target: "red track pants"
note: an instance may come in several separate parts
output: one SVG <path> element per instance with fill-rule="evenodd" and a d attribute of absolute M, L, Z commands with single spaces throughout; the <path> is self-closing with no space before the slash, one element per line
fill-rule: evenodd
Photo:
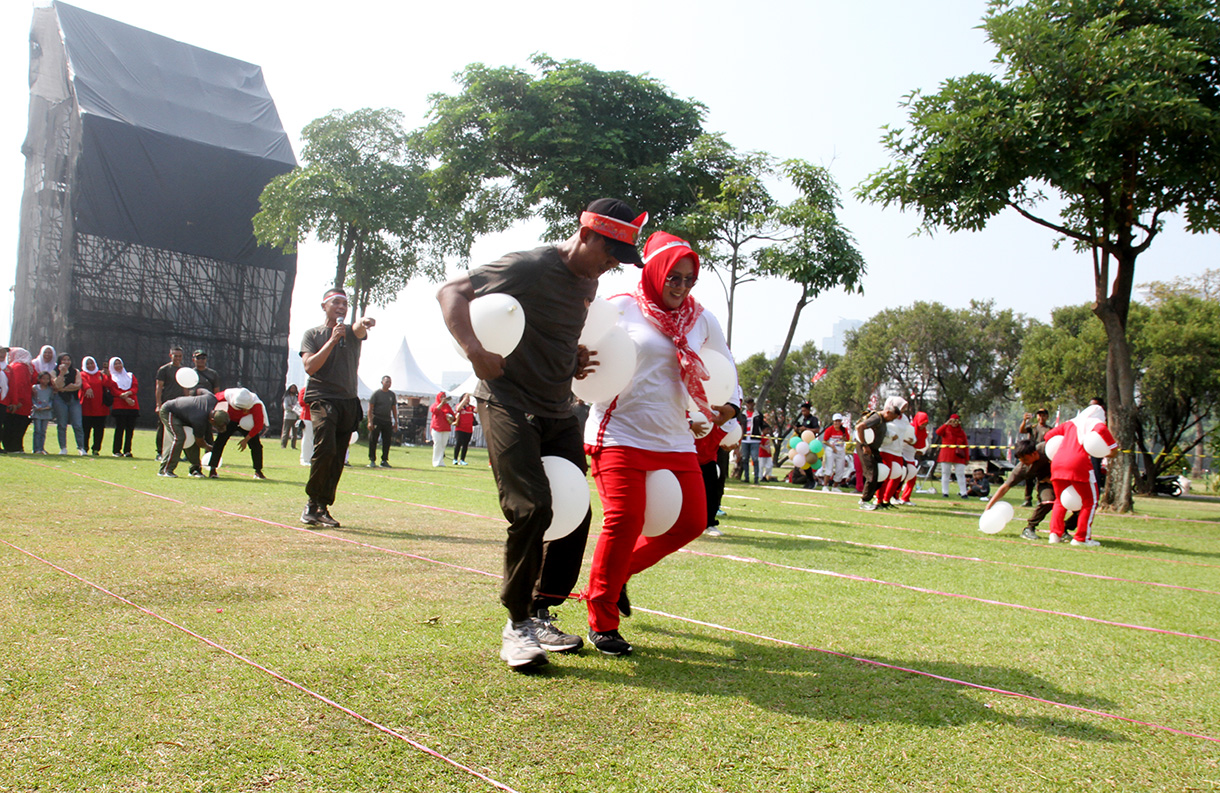
<path fill-rule="evenodd" d="M 1081 482 L 1052 479 L 1051 483 L 1055 494 L 1055 501 L 1051 511 L 1050 533 L 1063 536 L 1065 531 L 1065 520 L 1067 511 L 1061 503 L 1061 494 L 1069 485 L 1074 486 L 1082 501 L 1082 507 L 1079 511 L 1074 539 L 1083 542 L 1091 538 L 1091 529 L 1098 496 L 1098 490 L 1091 471 L 1089 481 Z"/>
<path fill-rule="evenodd" d="M 591 459 L 591 469 L 603 507 L 604 520 L 593 557 L 586 596 L 591 630 L 598 632 L 614 631 L 619 625 L 617 601 L 622 588 L 633 575 L 648 568 L 698 537 L 706 527 L 706 496 L 702 476 L 695 454 L 654 452 L 624 447 L 608 447 L 595 452 Z M 669 469 L 678 480 L 682 494 L 682 507 L 675 525 L 659 537 L 642 536 L 645 507 L 646 476 L 649 471 Z"/>

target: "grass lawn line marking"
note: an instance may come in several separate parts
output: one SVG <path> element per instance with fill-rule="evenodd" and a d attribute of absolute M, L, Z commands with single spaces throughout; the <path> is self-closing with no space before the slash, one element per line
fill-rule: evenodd
<path fill-rule="evenodd" d="M 1147 722 L 1107 712 L 962 680 L 916 669 L 900 666 L 836 651 L 733 628 L 715 623 L 703 621 L 637 606 L 632 604 L 636 610 L 658 616 L 791 647 L 833 656 L 873 666 L 930 678 L 961 686 L 1040 703 L 1159 730 L 1220 744 L 1220 737 L 1191 732 L 1151 722 Z"/>
<path fill-rule="evenodd" d="M 985 540 L 990 543 L 998 542 L 1018 545 L 1028 548 L 1038 548 L 1042 552 L 1059 553 L 1058 549 L 1052 547 L 1047 543 L 1032 543 L 1027 540 L 992 536 L 987 538 L 980 537 L 975 534 L 962 534 L 912 527 L 907 527 L 878 523 L 868 523 L 828 518 L 808 518 L 811 522 L 831 523 L 840 525 L 873 529 L 880 528 L 917 533 L 930 534 L 958 539 Z M 1176 564 L 1209 568 L 1218 568 L 1220 565 L 1177 559 L 1163 559 L 1119 552 L 1093 549 L 1088 552 L 1094 554 L 1135 559 L 1148 562 Z"/>
<path fill-rule="evenodd" d="M 827 570 L 786 565 L 754 558 L 710 553 L 683 547 L 680 552 L 704 557 L 717 558 L 731 561 L 754 564 L 860 582 L 879 584 L 936 596 L 962 599 L 987 604 L 1059 616 L 1116 627 L 1220 643 L 1220 639 L 1201 635 L 1134 624 L 1123 623 L 1092 617 L 957 593 L 946 592 L 867 577 Z"/>
<path fill-rule="evenodd" d="M 1 543 L 42 563 L 61 573 L 82 583 L 182 632 L 195 639 L 238 660 L 327 705 L 381 732 L 405 742 L 414 748 L 446 763 L 508 793 L 517 793 L 514 789 L 427 746 L 395 730 L 379 723 L 330 699 L 323 695 L 213 640 L 195 632 L 176 622 L 109 590 L 102 586 L 53 563 L 21 547 L 0 538 Z"/>
<path fill-rule="evenodd" d="M 347 495 L 401 504 L 418 508 L 463 516 L 495 521 L 502 523 L 506 521 L 503 517 L 496 517 L 435 506 L 386 497 L 349 491 L 337 491 Z"/>
<path fill-rule="evenodd" d="M 949 559 L 1007 566 L 1018 568 L 1057 573 L 1095 579 L 1173 589 L 1220 596 L 1220 591 L 1216 591 L 1179 585 L 1133 579 L 1055 568 L 965 556 L 879 544 L 864 543 L 804 534 L 796 534 L 729 524 L 725 524 L 726 528 L 761 534 L 834 543 Z"/>
<path fill-rule="evenodd" d="M 899 666 L 803 644 L 646 608 L 638 605 L 634 606 L 638 611 L 736 634 L 851 660 L 866 664 L 900 671 L 967 687 L 1087 713 L 1185 736 L 1220 743 L 1220 738 L 1196 733 L 1096 710 L 969 682 L 918 670 Z M 500 575 L 458 566 L 422 557 L 305 529 L 290 525 L 255 519 L 262 522 L 348 543 L 470 571 L 492 578 L 501 578 Z M 185 502 L 135 489 L 82 474 L 74 474 L 81 477 L 185 505 Z M 581 600 L 580 596 L 574 595 L 570 599 Z M 684 552 L 695 553 L 682 548 Z M 45 466 L 61 470 L 55 466 Z M 701 554 L 707 556 L 716 556 L 712 554 Z"/>
<path fill-rule="evenodd" d="M 72 475 L 98 482 L 139 494 L 167 501 L 186 507 L 194 507 L 202 510 L 298 532 L 311 536 L 329 539 L 369 549 L 426 562 L 494 578 L 501 578 L 500 575 L 399 550 L 379 546 L 302 527 L 258 517 L 207 506 L 191 504 L 182 500 L 160 495 L 86 474 L 66 470 Z M 47 467 L 63 470 L 49 464 Z"/>
<path fill-rule="evenodd" d="M 723 498 L 733 498 L 737 499 L 759 501 L 762 500 L 758 497 L 753 497 L 735 494 L 727 492 L 723 494 Z"/>

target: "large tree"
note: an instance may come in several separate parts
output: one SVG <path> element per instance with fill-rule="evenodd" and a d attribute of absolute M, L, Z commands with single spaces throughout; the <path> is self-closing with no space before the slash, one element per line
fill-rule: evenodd
<path fill-rule="evenodd" d="M 258 241 L 291 252 L 309 234 L 336 245 L 335 287 L 352 286 L 352 317 L 365 312 L 371 302 L 388 304 L 411 278 L 423 274 L 435 281 L 445 275 L 440 255 L 424 255 L 431 237 L 429 229 L 438 214 L 429 194 L 424 159 L 408 145 L 409 138 L 401 123 L 401 114 L 393 109 L 365 109 L 348 113 L 338 110 L 311 122 L 303 130 L 302 166 L 271 180 L 260 197 L 261 211 L 252 219 Z"/>
<path fill-rule="evenodd" d="M 991 0 L 982 27 L 997 50 L 998 76 L 975 74 L 947 80 L 934 95 L 911 94 L 906 100 L 908 126 L 888 131 L 883 140 L 895 163 L 871 177 L 857 189 L 869 200 L 918 210 L 924 229 L 977 230 L 1008 208 L 1092 254 L 1095 292 L 1093 310 L 1104 326 L 1108 342 L 1106 386 L 1110 423 L 1123 447 L 1130 449 L 1136 434 L 1135 377 L 1126 333 L 1137 259 L 1162 231 L 1166 213 L 1182 213 L 1191 232 L 1220 230 L 1220 225 L 1220 53 L 1220 19 L 1213 0 Z M 1130 510 L 1133 467 L 1125 454 L 1113 466 L 1102 503 L 1122 511 Z"/>
<path fill-rule="evenodd" d="M 1013 398 L 1012 380 L 1029 320 L 1008 310 L 996 310 L 991 302 L 973 301 L 969 309 L 950 309 L 938 303 L 918 302 L 909 307 L 880 311 L 847 337 L 846 352 L 815 390 L 820 409 L 850 410 L 858 415 L 867 405 L 872 395 L 897 394 L 912 401 L 912 410 L 924 410 L 941 422 L 954 412 L 969 418 L 991 412 L 1001 401 Z"/>
<path fill-rule="evenodd" d="M 1176 469 L 1193 450 L 1202 448 L 1205 442 L 1204 423 L 1213 415 L 1220 401 L 1220 302 L 1199 297 L 1191 288 L 1179 291 L 1163 283 L 1149 287 L 1149 305 L 1131 304 L 1128 333 L 1136 375 L 1137 413 L 1134 445 L 1124 448 L 1124 456 L 1134 449 L 1143 467 L 1136 469 L 1136 488 L 1142 493 L 1152 493 L 1156 476 Z M 1028 407 L 1049 405 L 1066 407 L 1068 415 L 1098 393 L 1104 381 L 1105 332 L 1088 305 L 1055 309 L 1050 326 L 1038 325 L 1026 337 L 1015 381 Z"/>
<path fill-rule="evenodd" d="M 531 57 L 532 70 L 471 64 L 455 77 L 462 89 L 454 95 L 434 94 L 427 125 L 419 132 L 419 144 L 436 163 L 430 178 L 439 202 L 456 209 L 444 234 L 443 244 L 464 259 L 477 236 L 502 229 L 515 221 L 539 215 L 547 222 L 549 238 L 569 236 L 574 221 L 589 201 L 604 196 L 623 198 L 659 220 L 680 215 L 698 196 L 701 184 L 711 184 L 697 157 L 690 156 L 690 147 L 702 133 L 703 104 L 675 96 L 665 85 L 649 76 L 602 70 L 580 60 L 559 61 L 542 54 Z"/>

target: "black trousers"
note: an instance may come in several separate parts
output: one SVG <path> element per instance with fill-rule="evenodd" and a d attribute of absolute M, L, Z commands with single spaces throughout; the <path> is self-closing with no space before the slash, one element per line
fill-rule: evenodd
<path fill-rule="evenodd" d="M 393 435 L 393 425 L 391 421 L 369 421 L 369 457 L 370 463 L 375 462 L 377 445 L 379 440 L 381 445 L 381 456 L 382 462 L 388 462 L 388 454 Z"/>
<path fill-rule="evenodd" d="M 31 421 L 31 417 L 18 414 L 4 412 L 3 416 L 2 439 L 2 445 L 5 452 L 15 453 L 24 451 L 24 435 Z"/>
<path fill-rule="evenodd" d="M 478 412 L 498 490 L 502 512 L 508 521 L 501 599 L 513 622 L 529 618 L 535 610 L 564 603 L 576 585 L 586 545 L 591 518 L 591 510 L 574 531 L 565 537 L 547 542 L 542 539 L 552 520 L 550 485 L 541 460 L 545 456 L 560 456 L 587 473 L 587 468 L 579 422 L 574 416 L 558 419 L 530 415 L 516 409 L 479 399 Z"/>
<path fill-rule="evenodd" d="M 230 422 L 225 431 L 218 434 L 214 441 L 210 459 L 210 468 L 213 472 L 220 466 L 224 450 L 229 438 L 235 435 L 245 436 L 247 431 L 241 428 L 237 422 Z M 263 449 L 260 437 L 250 438 L 248 446 L 251 454 L 252 467 L 256 471 L 261 471 L 263 464 Z"/>
<path fill-rule="evenodd" d="M 1036 529 L 1043 519 L 1051 513 L 1055 499 L 1055 494 L 1050 481 L 1036 483 L 1038 500 L 1035 504 L 1027 523 L 1027 528 Z M 1065 521 L 1065 537 L 1069 537 L 1074 533 L 1079 513 L 1071 513 Z M 1027 484 L 1032 483 L 1033 479 L 1027 480 Z"/>
<path fill-rule="evenodd" d="M 454 435 L 454 460 L 458 461 L 460 451 L 460 460 L 465 460 L 469 444 L 472 436 L 472 432 L 455 430 Z"/>
<path fill-rule="evenodd" d="M 721 505 L 727 477 L 730 455 L 728 450 L 721 447 L 718 450 L 717 459 L 700 466 L 706 491 L 707 524 L 710 528 L 719 524 L 716 517 Z"/>
<path fill-rule="evenodd" d="M 114 436 L 112 446 L 112 453 L 116 455 L 131 453 L 134 430 L 139 414 L 139 410 L 119 409 L 114 409 L 111 414 L 114 421 Z"/>
<path fill-rule="evenodd" d="M 871 501 L 879 488 L 878 475 L 878 465 L 881 457 L 872 454 L 868 448 L 861 446 L 858 453 L 861 461 L 861 472 L 864 485 L 861 500 L 865 502 Z"/>
<path fill-rule="evenodd" d="M 190 465 L 190 472 L 201 472 L 201 464 L 199 448 L 197 443 L 186 446 L 185 425 L 181 420 L 169 413 L 164 404 L 159 413 L 162 431 L 167 433 L 170 440 L 169 448 L 164 450 L 163 457 L 160 470 L 165 473 L 174 473 L 181 456 L 185 455 Z"/>
<path fill-rule="evenodd" d="M 362 410 L 358 398 L 345 399 L 316 400 L 309 403 L 314 434 L 314 446 L 306 492 L 309 500 L 320 506 L 328 507 L 334 503 L 336 490 L 341 477 L 352 433 L 356 431 L 362 418 Z"/>
<path fill-rule="evenodd" d="M 99 416 L 82 416 L 82 422 L 84 437 L 85 447 L 90 449 L 90 436 L 92 433 L 92 440 L 91 449 L 95 454 L 99 453 L 103 442 L 107 416 L 103 415 Z"/>

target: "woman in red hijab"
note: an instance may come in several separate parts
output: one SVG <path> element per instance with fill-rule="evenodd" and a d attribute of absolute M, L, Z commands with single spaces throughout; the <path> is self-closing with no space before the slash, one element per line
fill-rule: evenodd
<path fill-rule="evenodd" d="M 699 258 L 686 242 L 668 233 L 656 232 L 645 243 L 641 280 L 633 294 L 616 296 L 609 301 L 621 312 L 619 322 L 636 346 L 637 364 L 631 383 L 611 401 L 595 403 L 586 422 L 585 449 L 591 456 L 591 469 L 603 505 L 604 521 L 593 559 L 587 593 L 591 642 L 601 652 L 612 655 L 627 655 L 633 648 L 619 633 L 619 617 L 631 613 L 624 593 L 627 580 L 697 538 L 707 526 L 705 492 L 687 412 L 688 401 L 718 425 L 735 415 L 730 407 L 708 405 L 703 383 L 709 375 L 698 353 L 707 346 L 732 360 L 719 325 L 690 294 L 699 274 Z M 643 535 L 648 476 L 674 477 L 681 491 L 680 514 L 672 526 L 655 537 Z"/>

